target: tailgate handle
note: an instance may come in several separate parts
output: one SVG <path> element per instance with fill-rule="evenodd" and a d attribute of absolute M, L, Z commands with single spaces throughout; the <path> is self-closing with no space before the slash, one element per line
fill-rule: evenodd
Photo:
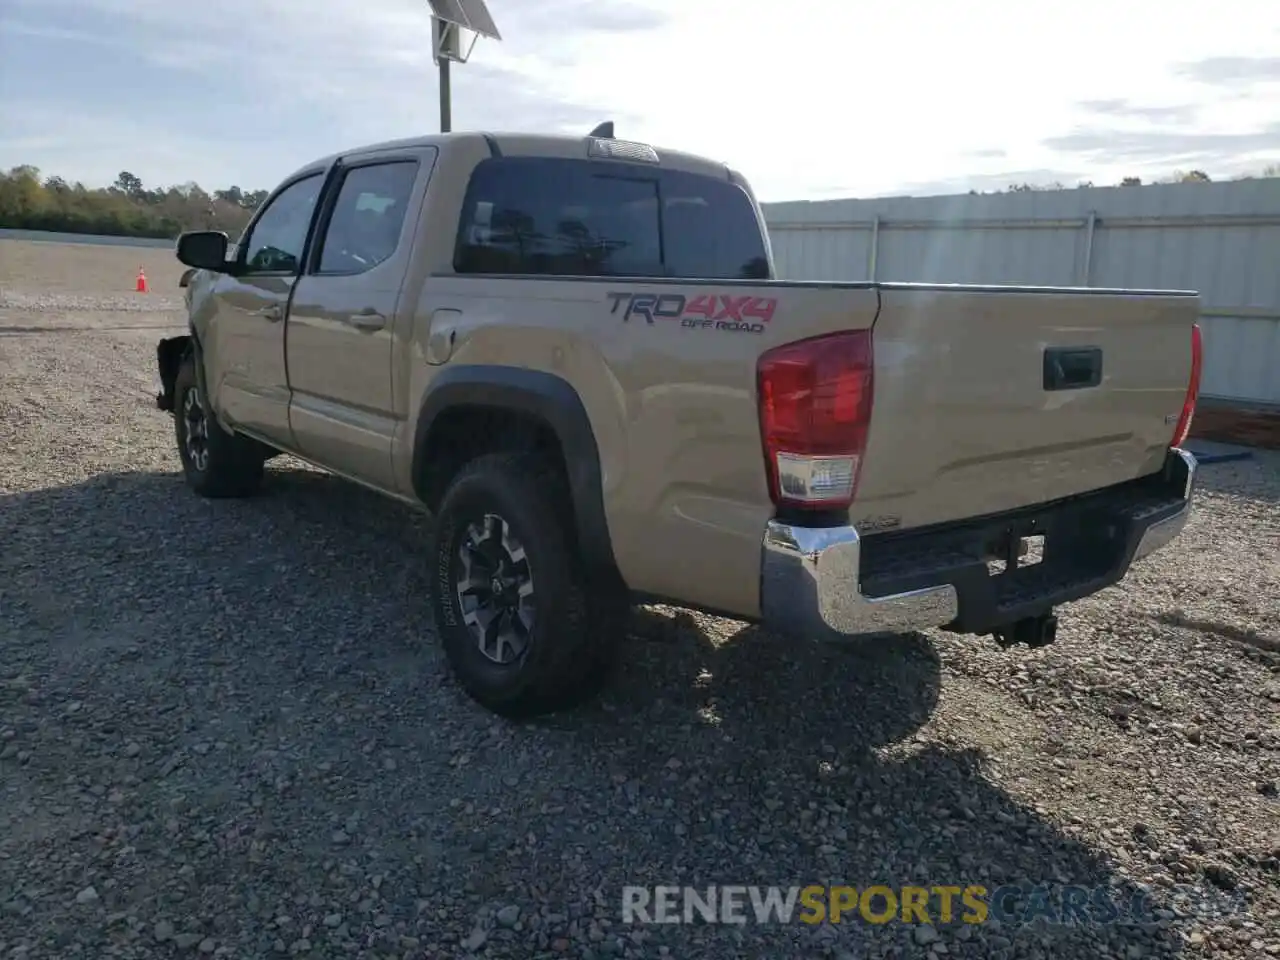
<path fill-rule="evenodd" d="M 1043 366 L 1044 390 L 1050 391 L 1089 388 L 1100 385 L 1102 374 L 1102 350 L 1098 347 L 1045 348 Z"/>

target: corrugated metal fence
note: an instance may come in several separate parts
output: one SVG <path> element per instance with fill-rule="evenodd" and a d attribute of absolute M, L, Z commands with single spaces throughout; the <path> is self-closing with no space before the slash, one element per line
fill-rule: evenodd
<path fill-rule="evenodd" d="M 1000 283 L 1191 289 L 1201 293 L 1205 350 L 1203 395 L 1234 401 L 1280 405 L 1280 178 L 1223 183 L 1075 189 L 986 195 L 774 203 L 763 205 L 780 277 L 788 279 Z"/>

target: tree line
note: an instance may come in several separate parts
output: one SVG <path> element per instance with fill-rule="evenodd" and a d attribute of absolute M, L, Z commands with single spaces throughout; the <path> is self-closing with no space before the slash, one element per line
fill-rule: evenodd
<path fill-rule="evenodd" d="M 163 188 L 147 188 L 135 174 L 125 171 L 107 188 L 89 188 L 80 182 L 70 183 L 58 176 L 41 177 L 41 171 L 32 165 L 22 165 L 0 174 L 0 227 L 43 231 L 172 239 L 186 229 L 218 229 L 237 237 L 257 207 L 267 198 L 268 190 L 245 191 L 238 185 L 208 193 L 194 182 Z"/>
<path fill-rule="evenodd" d="M 1148 181 L 1148 184 L 1208 183 L 1213 180 L 1206 172 L 1197 169 L 1188 171 L 1178 171 L 1165 177 Z M 1010 184 L 1006 191 L 998 190 L 993 192 L 1019 192 L 1069 189 L 1061 181 L 1043 184 Z M 1280 178 L 1280 163 L 1266 167 L 1259 174 L 1248 174 L 1231 178 L 1234 181 L 1264 178 Z M 1144 182 L 1140 177 L 1126 176 L 1116 185 L 1123 187 L 1143 186 Z M 1111 186 L 1107 184 L 1096 184 L 1091 181 L 1080 181 L 1075 187 L 1082 189 L 1093 188 L 1097 186 Z M 971 190 L 969 194 L 976 194 L 980 191 Z"/>
<path fill-rule="evenodd" d="M 78 182 L 70 183 L 58 176 L 41 177 L 40 169 L 24 164 L 0 174 L 0 228 L 173 239 L 183 230 L 216 229 L 237 237 L 269 193 L 263 189 L 247 191 L 235 185 L 209 193 L 193 182 L 165 188 L 147 188 L 136 175 L 124 170 L 108 188 L 89 188 Z M 1157 182 L 1212 182 L 1208 174 L 1199 170 L 1178 173 Z M 1061 183 L 1038 184 L 1009 184 L 1008 192 L 1069 189 Z M 1262 177 L 1280 177 L 1280 165 L 1271 165 L 1258 175 Z M 1119 186 L 1140 186 L 1143 182 L 1139 177 L 1124 177 Z M 1084 188 L 1096 186 L 1090 181 L 1075 185 Z"/>

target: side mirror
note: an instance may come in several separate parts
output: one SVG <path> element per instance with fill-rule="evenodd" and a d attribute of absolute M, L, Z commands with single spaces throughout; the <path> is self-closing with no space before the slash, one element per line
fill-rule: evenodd
<path fill-rule="evenodd" d="M 190 267 L 223 273 L 230 272 L 227 257 L 229 241 L 227 234 L 219 231 L 192 231 L 182 233 L 178 239 L 176 249 L 176 255 L 180 262 Z"/>
<path fill-rule="evenodd" d="M 195 268 L 188 268 L 181 275 L 178 286 L 181 288 L 185 288 L 189 286 L 192 276 L 197 272 Z"/>

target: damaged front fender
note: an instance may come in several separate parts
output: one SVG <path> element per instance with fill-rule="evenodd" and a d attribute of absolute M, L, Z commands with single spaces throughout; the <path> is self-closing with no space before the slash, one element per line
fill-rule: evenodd
<path fill-rule="evenodd" d="M 175 404 L 174 390 L 177 374 L 185 356 L 192 348 L 192 338 L 189 334 L 161 339 L 157 345 L 157 363 L 161 389 L 156 399 L 158 409 L 165 411 L 173 411 Z"/>
<path fill-rule="evenodd" d="M 176 401 L 174 391 L 177 374 L 185 357 L 190 353 L 196 361 L 196 374 L 203 390 L 204 386 L 197 321 L 208 313 L 202 309 L 209 301 L 211 284 L 209 272 L 191 268 L 183 272 L 179 285 L 184 289 L 184 299 L 188 314 L 188 325 L 191 332 L 184 335 L 161 339 L 157 345 L 157 364 L 160 386 L 156 401 L 159 410 L 173 412 Z"/>

